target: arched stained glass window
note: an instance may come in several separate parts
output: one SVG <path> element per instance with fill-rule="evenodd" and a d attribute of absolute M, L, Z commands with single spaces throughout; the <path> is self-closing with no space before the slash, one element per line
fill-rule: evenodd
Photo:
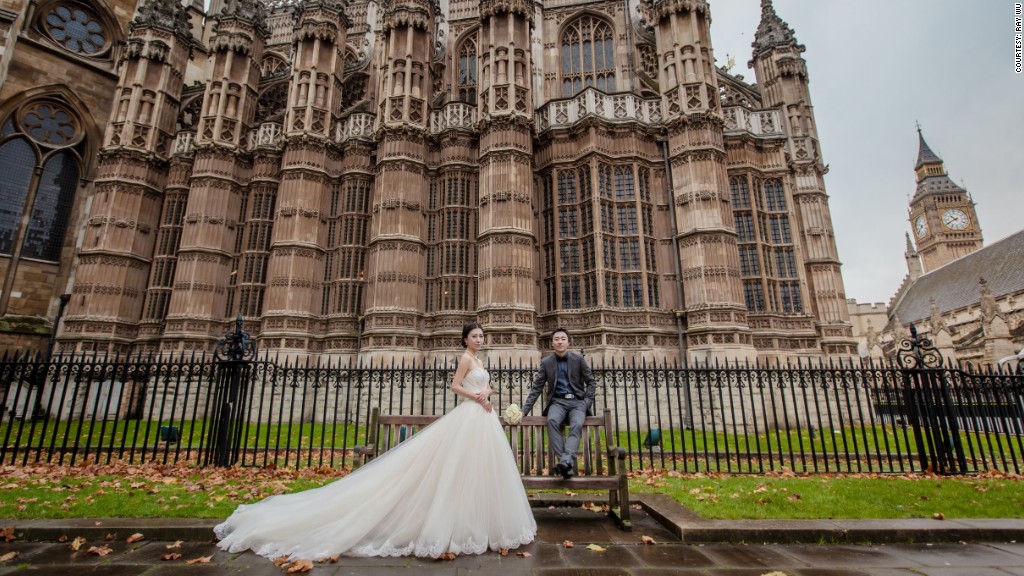
<path fill-rule="evenodd" d="M 608 22 L 593 16 L 585 15 L 572 22 L 564 31 L 561 42 L 561 67 L 564 97 L 571 97 L 587 87 L 592 86 L 605 92 L 615 92 L 614 36 L 612 27 Z"/>
<path fill-rule="evenodd" d="M 78 183 L 79 175 L 78 163 L 73 154 L 68 151 L 63 151 L 49 158 L 44 166 L 38 188 L 22 253 L 23 257 L 40 259 L 48 261 L 59 261 L 65 235 L 68 225 L 68 218 Z"/>
<path fill-rule="evenodd" d="M 5 176 L 0 181 L 0 254 L 12 255 L 15 238 L 22 216 L 36 158 L 31 145 L 23 139 L 17 138 L 7 142 L 0 147 L 0 170 Z"/>
<path fill-rule="evenodd" d="M 462 43 L 459 53 L 458 74 L 458 92 L 460 101 L 469 103 L 475 105 L 477 104 L 477 49 L 476 40 L 471 37 Z"/>
<path fill-rule="evenodd" d="M 82 141 L 84 133 L 72 110 L 51 100 L 39 100 L 22 105 L 14 117 L 11 131 L 6 133 L 0 143 L 0 171 L 4 176 L 0 181 L 0 254 L 14 255 L 20 237 L 21 257 L 55 262 L 59 261 L 65 239 L 81 169 L 77 147 Z M 40 176 L 33 181 L 32 175 L 37 169 Z M 26 213 L 28 225 L 23 228 Z"/>

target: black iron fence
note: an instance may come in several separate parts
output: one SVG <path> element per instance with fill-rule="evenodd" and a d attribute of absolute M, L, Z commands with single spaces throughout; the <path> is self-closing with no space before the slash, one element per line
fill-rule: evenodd
<path fill-rule="evenodd" d="M 1024 466 L 1024 375 L 996 367 L 977 369 L 901 364 L 802 363 L 762 365 L 688 365 L 636 363 L 595 367 L 598 409 L 612 410 L 619 444 L 628 451 L 630 469 L 653 467 L 690 472 L 762 473 L 787 469 L 797 473 L 973 473 L 991 469 L 1019 473 Z M 281 361 L 195 355 L 175 358 L 59 357 L 48 360 L 7 356 L 0 358 L 0 464 L 112 462 L 301 467 L 348 467 L 355 448 L 365 443 L 367 421 L 373 406 L 385 413 L 444 414 L 457 403 L 450 389 L 455 363 L 363 365 L 355 362 Z M 490 365 L 492 385 L 499 393 L 496 409 L 525 400 L 535 373 L 530 365 Z"/>

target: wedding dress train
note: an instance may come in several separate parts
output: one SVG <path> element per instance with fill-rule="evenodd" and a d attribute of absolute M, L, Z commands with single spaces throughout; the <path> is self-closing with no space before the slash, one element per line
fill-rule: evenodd
<path fill-rule="evenodd" d="M 325 486 L 296 493 L 274 496 L 253 504 L 239 506 L 227 520 L 214 528 L 220 548 L 234 553 L 248 549 L 269 559 L 288 554 L 293 559 L 323 560 L 336 555 L 361 556 L 412 556 L 437 557 L 443 553 L 476 554 L 489 550 L 510 549 L 532 541 L 536 533 L 536 524 L 506 437 L 496 413 L 488 412 L 476 402 L 463 401 L 452 411 L 365 466 Z M 463 386 L 473 391 L 487 388 L 490 374 L 482 368 L 472 368 L 463 379 Z"/>

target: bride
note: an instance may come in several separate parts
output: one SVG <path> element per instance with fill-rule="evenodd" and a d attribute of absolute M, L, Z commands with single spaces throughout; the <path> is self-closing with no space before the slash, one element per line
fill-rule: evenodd
<path fill-rule="evenodd" d="M 270 559 L 280 556 L 318 561 L 339 555 L 358 556 L 405 556 L 437 557 L 444 553 L 471 554 L 514 548 L 532 541 L 536 533 L 536 524 L 504 431 L 490 403 L 489 375 L 477 356 L 485 340 L 480 323 L 465 324 L 461 337 L 466 350 L 461 356 L 452 383 L 453 392 L 466 399 L 448 414 L 363 467 L 330 484 L 302 492 L 273 496 L 257 503 L 240 505 L 227 520 L 214 528 L 220 548 L 233 553 L 249 549 Z"/>

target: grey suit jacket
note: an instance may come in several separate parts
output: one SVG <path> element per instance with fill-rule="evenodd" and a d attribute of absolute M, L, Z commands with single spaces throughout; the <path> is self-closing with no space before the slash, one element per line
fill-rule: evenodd
<path fill-rule="evenodd" d="M 571 351 L 567 351 L 570 385 L 573 394 L 586 401 L 587 414 L 593 415 L 593 406 L 596 393 L 596 382 L 589 364 L 580 354 Z M 528 415 L 543 391 L 546 399 L 542 414 L 546 415 L 548 407 L 552 402 L 555 391 L 557 372 L 557 354 L 550 354 L 542 360 L 535 376 L 531 391 L 521 410 Z"/>

